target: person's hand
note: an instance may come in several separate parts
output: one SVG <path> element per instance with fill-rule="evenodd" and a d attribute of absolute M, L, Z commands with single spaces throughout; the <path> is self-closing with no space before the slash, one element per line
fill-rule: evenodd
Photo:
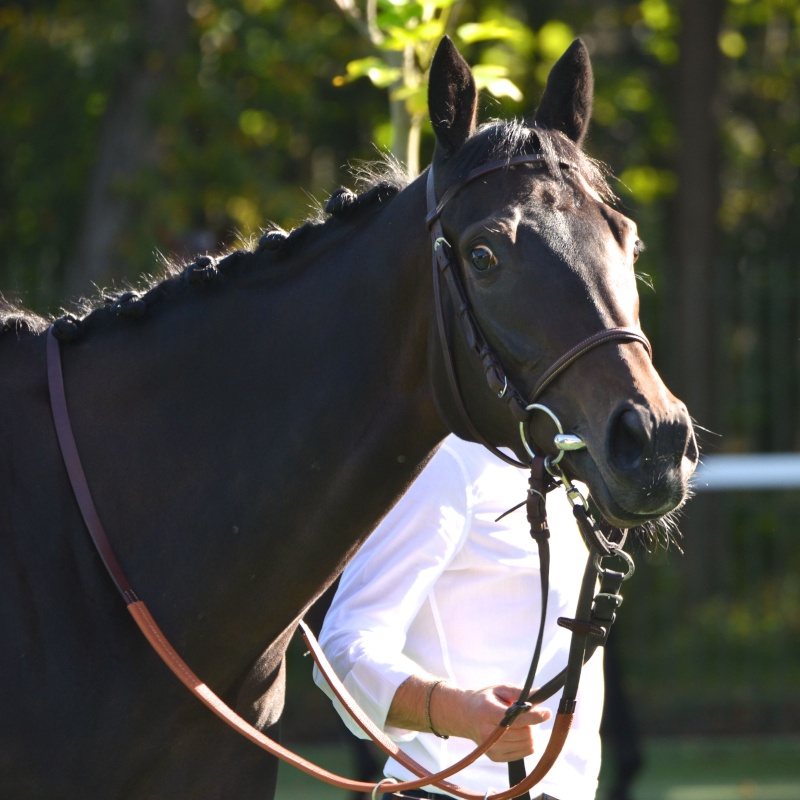
<path fill-rule="evenodd" d="M 503 718 L 508 707 L 518 699 L 521 688 L 508 685 L 497 685 L 478 690 L 463 690 L 443 682 L 435 688 L 430 700 L 430 713 L 434 728 L 438 733 L 472 739 L 477 745 L 484 742 Z M 487 751 L 487 755 L 492 761 L 505 762 L 520 759 L 533 753 L 533 726 L 545 721 L 551 717 L 550 709 L 535 707 L 518 716 L 499 741 Z"/>

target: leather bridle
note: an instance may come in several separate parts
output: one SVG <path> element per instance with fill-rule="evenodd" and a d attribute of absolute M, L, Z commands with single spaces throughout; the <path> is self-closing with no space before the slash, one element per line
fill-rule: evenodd
<path fill-rule="evenodd" d="M 447 288 L 455 314 L 469 349 L 481 363 L 489 389 L 505 403 L 515 422 L 526 425 L 530 418 L 530 408 L 553 381 L 582 356 L 599 345 L 612 341 L 640 342 L 652 358 L 651 344 L 640 330 L 620 327 L 603 329 L 579 342 L 560 357 L 541 374 L 527 398 L 510 379 L 494 349 L 488 341 L 477 320 L 453 256 L 452 246 L 444 235 L 441 216 L 446 206 L 469 184 L 492 173 L 527 164 L 542 166 L 547 163 L 543 154 L 521 154 L 477 167 L 447 189 L 437 202 L 433 165 L 429 168 L 426 186 L 427 211 L 426 222 L 430 232 L 432 256 L 434 298 L 438 336 L 451 395 L 459 415 L 471 436 L 504 461 L 520 467 L 528 466 L 507 455 L 482 435 L 466 407 L 455 367 L 453 346 L 447 329 L 445 304 L 441 287 L 443 282 Z"/>
<path fill-rule="evenodd" d="M 590 552 L 574 619 L 557 620 L 573 634 L 567 667 L 535 692 L 530 692 L 540 649 L 543 625 L 540 630 L 533 662 L 523 691 L 494 732 L 465 758 L 433 776 L 408 756 L 362 713 L 336 676 L 307 626 L 301 622 L 304 638 L 320 670 L 351 715 L 383 751 L 420 778 L 385 786 L 384 790 L 401 791 L 433 785 L 466 800 L 508 800 L 523 795 L 542 780 L 560 755 L 571 725 L 582 665 L 606 639 L 622 598 L 619 593 L 622 582 L 632 575 L 632 562 L 619 546 L 600 532 L 583 505 L 573 503 L 576 517 Z M 193 673 L 159 629 L 143 600 L 139 598 L 118 562 L 95 507 L 78 452 L 67 409 L 58 338 L 52 325 L 46 339 L 48 385 L 57 438 L 73 492 L 90 536 L 134 620 L 155 651 L 194 696 L 231 727 L 265 751 L 316 778 L 343 789 L 376 794 L 377 786 L 329 773 L 288 750 L 242 719 Z M 638 341 L 650 352 L 648 340 L 638 331 L 626 328 L 607 329 L 592 335 L 569 350 L 540 376 L 528 399 L 514 387 L 477 322 L 443 234 L 440 218 L 443 209 L 467 184 L 487 174 L 521 164 L 540 164 L 545 160 L 539 155 L 526 155 L 478 167 L 446 191 L 440 201 L 436 202 L 432 166 L 427 179 L 428 208 L 427 222 L 431 229 L 437 325 L 452 394 L 463 418 L 473 436 L 503 460 L 523 467 L 481 436 L 465 407 L 454 365 L 441 290 L 442 278 L 448 288 L 469 347 L 482 361 L 488 385 L 505 402 L 517 422 L 526 423 L 531 413 L 530 406 L 556 377 L 589 350 L 609 340 Z M 519 713 L 564 689 L 549 741 L 534 769 L 508 790 L 482 795 L 444 780 L 465 768 L 497 742 Z M 545 495 L 556 484 L 545 472 L 545 458 L 533 457 L 527 508 L 532 534 L 539 546 L 542 563 L 542 620 L 546 610 L 547 579 L 545 565 L 549 558 Z M 603 568 L 602 558 L 624 555 L 630 567 L 625 573 Z M 598 574 L 601 578 L 600 592 L 594 593 Z"/>

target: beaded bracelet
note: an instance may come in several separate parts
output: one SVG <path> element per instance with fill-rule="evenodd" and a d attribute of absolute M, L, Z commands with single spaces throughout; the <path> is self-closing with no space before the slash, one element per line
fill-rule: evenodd
<path fill-rule="evenodd" d="M 439 684 L 446 682 L 446 679 L 436 679 L 430 683 L 427 691 L 425 705 L 425 720 L 428 727 L 433 734 L 439 738 L 444 739 L 448 739 L 450 735 L 445 735 L 437 732 L 434 728 L 431 720 L 430 707 L 431 698 L 434 690 Z"/>

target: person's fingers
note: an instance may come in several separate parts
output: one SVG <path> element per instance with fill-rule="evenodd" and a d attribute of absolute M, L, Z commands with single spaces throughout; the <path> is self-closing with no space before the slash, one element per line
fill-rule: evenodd
<path fill-rule="evenodd" d="M 539 724 L 549 719 L 553 715 L 548 709 L 541 707 L 535 707 L 522 713 L 516 718 L 511 727 L 517 728 L 526 726 Z M 514 703 L 519 699 L 521 688 L 515 686 L 502 684 L 493 687 L 493 692 L 496 698 L 504 705 L 509 706 Z"/>
<path fill-rule="evenodd" d="M 534 752 L 533 740 L 524 740 L 515 742 L 511 741 L 505 741 L 505 736 L 486 753 L 491 760 L 498 762 L 505 762 L 515 760 L 529 756 Z"/>
<path fill-rule="evenodd" d="M 522 688 L 509 685 L 501 685 L 493 686 L 493 691 L 495 695 L 500 701 L 506 705 L 510 705 L 518 700 Z"/>
<path fill-rule="evenodd" d="M 491 760 L 498 762 L 507 762 L 530 756 L 534 751 L 534 728 L 531 724 L 517 727 L 512 726 L 508 728 L 501 739 L 486 753 Z"/>
<path fill-rule="evenodd" d="M 515 719 L 510 728 L 521 728 L 539 724 L 551 718 L 552 713 L 549 709 L 542 707 L 535 707 L 522 713 Z"/>

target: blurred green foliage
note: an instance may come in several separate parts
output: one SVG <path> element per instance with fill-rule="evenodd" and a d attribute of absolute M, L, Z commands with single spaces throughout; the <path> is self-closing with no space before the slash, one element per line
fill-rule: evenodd
<path fill-rule="evenodd" d="M 635 209 L 651 249 L 645 261 L 658 289 L 663 279 L 668 198 L 676 192 L 674 111 L 670 102 L 672 67 L 679 57 L 680 6 L 675 0 L 538 2 L 381 0 L 377 5 L 383 40 L 377 50 L 333 0 L 188 0 L 189 33 L 174 71 L 163 75 L 151 106 L 154 156 L 148 167 L 116 187 L 136 211 L 116 253 L 125 275 L 151 269 L 154 251 L 183 254 L 193 241 L 213 241 L 212 249 L 253 234 L 269 220 L 290 226 L 308 214 L 309 199 L 346 180 L 347 161 L 375 157 L 374 144 L 386 149 L 391 143 L 386 86 L 396 76 L 383 56 L 411 43 L 422 73 L 440 32 L 450 28 L 488 90 L 482 98 L 483 117 L 522 114 L 534 107 L 550 66 L 577 33 L 585 37 L 593 50 L 598 90 L 590 149 L 618 170 L 621 198 Z M 149 51 L 135 0 L 57 0 L 53 2 L 5 3 L 0 10 L 0 144 L 3 190 L 0 202 L 1 286 L 42 311 L 57 307 L 82 214 L 104 112 L 120 81 L 133 70 L 160 71 L 159 51 Z M 800 164 L 797 0 L 728 0 L 719 45 L 725 59 L 721 119 L 724 152 L 719 223 L 744 271 L 750 254 L 796 246 L 797 226 L 786 224 L 797 212 L 795 177 Z M 424 85 L 403 84 L 401 96 L 415 115 L 423 109 Z M 750 339 L 742 329 L 733 337 L 739 354 Z M 423 128 L 423 165 L 431 151 Z"/>

